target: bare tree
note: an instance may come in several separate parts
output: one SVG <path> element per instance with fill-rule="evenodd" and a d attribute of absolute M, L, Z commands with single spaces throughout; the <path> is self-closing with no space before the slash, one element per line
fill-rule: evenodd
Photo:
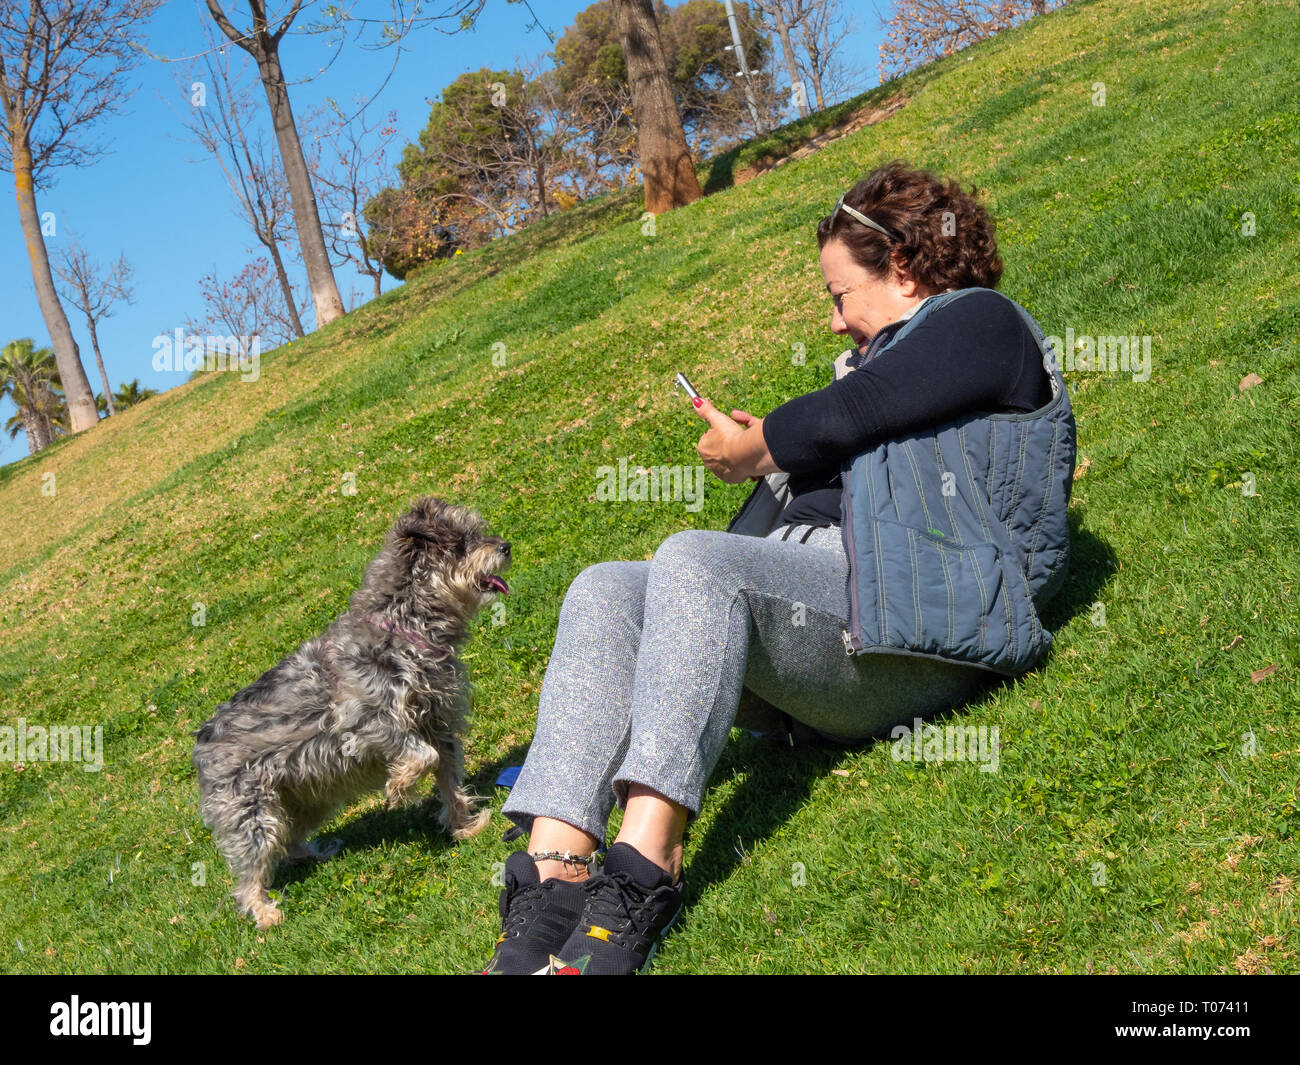
<path fill-rule="evenodd" d="M 634 108 L 641 168 L 644 182 L 646 210 L 658 214 L 693 202 L 702 196 L 693 160 L 688 148 L 666 66 L 652 0 L 613 0 Z"/>
<path fill-rule="evenodd" d="M 266 95 L 291 196 L 300 249 L 316 308 L 317 327 L 330 323 L 345 313 L 326 246 L 310 170 L 295 122 L 279 54 L 281 42 L 303 8 L 303 0 L 291 0 L 287 15 L 268 15 L 266 0 L 247 0 L 251 19 L 249 31 L 240 31 L 226 15 L 219 0 L 206 0 L 209 13 L 228 39 L 254 57 Z M 447 9 L 437 14 L 426 14 L 418 2 L 408 8 L 401 0 L 392 0 L 392 19 L 380 19 L 352 13 L 355 5 L 331 4 L 320 9 L 324 20 L 306 27 L 306 32 L 324 34 L 336 41 L 336 59 L 350 31 L 357 26 L 359 34 L 372 25 L 380 25 L 383 45 L 395 45 L 399 56 L 405 39 L 415 28 L 432 27 L 446 33 L 472 27 L 486 0 L 448 0 Z M 446 20 L 458 28 L 446 32 L 438 24 Z"/>
<path fill-rule="evenodd" d="M 585 81 L 565 90 L 555 70 L 540 71 L 526 68 L 527 105 L 533 115 L 531 123 L 521 121 L 521 127 L 536 131 L 531 139 L 517 138 L 515 157 L 521 175 L 516 184 L 524 188 L 540 214 L 550 214 L 549 207 L 544 210 L 543 188 L 552 203 L 565 209 L 590 196 L 626 186 L 636 166 L 636 136 L 630 122 L 632 104 L 630 88 L 625 84 L 599 86 Z"/>
<path fill-rule="evenodd" d="M 500 102 L 500 106 L 508 110 L 507 124 L 513 131 L 503 144 L 502 164 L 511 184 L 526 201 L 534 217 L 546 217 L 551 213 L 552 199 L 548 192 L 566 157 L 569 143 L 574 137 L 569 112 L 552 74 L 539 70 L 541 60 L 521 70 L 523 90 L 515 99 L 507 95 Z"/>
<path fill-rule="evenodd" d="M 37 299 L 48 330 L 67 401 L 71 430 L 76 433 L 98 423 L 98 412 L 71 328 L 55 287 L 35 192 L 57 166 L 86 164 L 103 150 L 78 141 L 78 135 L 94 122 L 119 109 L 127 94 L 121 85 L 122 76 L 136 64 L 140 54 L 133 42 L 141 37 L 141 29 L 161 0 L 127 0 L 119 3 L 28 0 L 27 4 L 6 0 L 0 4 L 0 100 L 6 128 L 0 139 L 0 166 L 14 174 L 17 205 Z"/>
<path fill-rule="evenodd" d="M 631 181 L 636 165 L 636 134 L 630 122 L 632 107 L 630 87 L 624 84 L 601 85 L 585 80 L 566 92 L 564 98 L 569 124 L 574 134 L 567 147 L 564 171 L 565 198 L 574 202 L 608 191 L 625 187 Z"/>
<path fill-rule="evenodd" d="M 801 117 L 807 117 L 810 113 L 806 91 L 801 91 L 802 83 L 799 76 L 798 63 L 791 37 L 791 29 L 797 25 L 805 13 L 806 0 L 794 0 L 793 4 L 788 0 L 754 0 L 756 6 L 771 19 L 781 45 L 795 105 Z M 787 7 L 792 7 L 793 11 L 787 15 Z"/>
<path fill-rule="evenodd" d="M 292 338 L 293 330 L 288 309 L 279 286 L 270 284 L 271 265 L 265 258 L 257 258 L 246 265 L 232 280 L 222 282 L 213 271 L 200 278 L 200 291 L 206 308 L 203 319 L 186 321 L 186 330 L 192 336 L 198 337 L 210 334 L 220 334 L 240 340 L 240 358 L 250 355 L 249 347 L 256 342 L 259 351 L 276 347 Z"/>
<path fill-rule="evenodd" d="M 90 261 L 87 252 L 75 242 L 63 252 L 53 267 L 65 286 L 64 297 L 80 310 L 86 319 L 110 417 L 116 414 L 113 395 L 100 348 L 97 331 L 98 322 L 112 316 L 114 304 L 120 301 L 128 303 L 134 302 L 131 282 L 134 272 L 123 254 L 107 272 L 101 271 L 99 265 Z"/>
<path fill-rule="evenodd" d="M 374 297 L 379 297 L 388 244 L 393 238 L 393 226 L 380 226 L 368 231 L 364 223 L 366 205 L 378 194 L 386 175 L 385 159 L 389 142 L 396 132 L 396 113 L 390 112 L 381 122 L 367 123 L 364 108 L 351 120 L 330 100 L 331 115 L 326 118 L 326 128 L 319 138 L 324 158 L 312 169 L 327 214 L 333 221 L 327 224 L 330 251 L 336 263 L 352 262 L 358 274 L 371 278 Z"/>
<path fill-rule="evenodd" d="M 239 210 L 270 257 L 287 306 L 294 335 L 301 337 L 306 334 L 295 304 L 292 287 L 280 248 L 289 239 L 292 210 L 286 174 L 266 144 L 262 131 L 255 126 L 254 106 L 245 86 L 231 72 L 232 50 L 216 49 L 214 44 L 202 56 L 206 81 L 191 80 L 188 92 L 190 107 L 184 125 L 208 154 L 216 161 L 237 199 Z"/>
<path fill-rule="evenodd" d="M 842 17 L 840 0 L 795 0 L 806 12 L 798 21 L 797 33 L 803 53 L 799 63 L 801 75 L 812 84 L 817 110 L 821 110 L 843 93 L 857 88 L 866 73 L 864 67 L 847 68 L 841 54 L 841 44 L 853 31 L 852 17 Z"/>
<path fill-rule="evenodd" d="M 1043 14 L 1051 7 L 1061 6 L 1069 0 L 896 0 L 893 14 L 883 23 L 889 33 L 880 50 L 880 77 L 899 75 L 924 63 L 940 58 L 1000 32 L 1031 17 Z"/>

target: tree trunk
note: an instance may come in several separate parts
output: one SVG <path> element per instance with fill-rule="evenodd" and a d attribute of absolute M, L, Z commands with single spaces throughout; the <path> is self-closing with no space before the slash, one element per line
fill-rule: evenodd
<path fill-rule="evenodd" d="M 317 204 L 293 115 L 276 47 L 265 47 L 257 57 L 259 70 L 267 96 L 285 175 L 288 183 L 301 250 L 314 300 L 317 329 L 343 316 L 345 312 L 326 250 Z"/>
<path fill-rule="evenodd" d="M 548 217 L 549 211 L 546 194 L 546 182 L 545 159 L 539 152 L 535 166 L 535 178 L 537 183 L 540 218 Z"/>
<path fill-rule="evenodd" d="M 618 30 L 625 59 L 632 98 L 647 211 L 657 214 L 694 202 L 702 195 L 669 78 L 657 24 L 651 0 L 614 0 Z"/>
<path fill-rule="evenodd" d="M 780 0 L 770 8 L 764 8 L 773 18 L 782 47 L 792 90 L 800 81 L 796 56 L 790 37 L 789 29 L 783 14 Z M 810 113 L 806 89 L 802 93 L 796 93 L 797 106 L 801 117 L 807 117 Z"/>
<path fill-rule="evenodd" d="M 50 336 L 68 408 L 71 431 L 75 433 L 94 426 L 99 419 L 94 397 L 81 361 L 79 351 L 55 288 L 35 200 L 30 149 L 26 134 L 19 128 L 11 126 L 10 139 L 17 205 L 38 302 Z"/>
<path fill-rule="evenodd" d="M 115 403 L 98 343 L 96 325 L 93 317 L 87 314 L 87 321 L 97 364 L 104 387 L 104 392 L 108 417 L 114 416 L 116 412 Z"/>
<path fill-rule="evenodd" d="M 292 285 L 288 277 L 277 242 L 273 239 L 264 239 L 263 242 L 270 252 L 284 297 L 286 301 L 291 322 L 296 334 L 300 338 L 306 336 L 300 319 L 296 305 L 296 300 Z"/>
<path fill-rule="evenodd" d="M 826 106 L 823 91 L 822 80 L 820 70 L 814 70 L 811 76 L 813 80 L 815 96 L 818 110 L 824 110 Z"/>
<path fill-rule="evenodd" d="M 19 412 L 27 437 L 29 449 L 29 454 L 35 454 L 46 444 L 41 441 L 40 420 L 36 412 L 29 407 L 19 407 Z"/>
<path fill-rule="evenodd" d="M 301 8 L 303 0 L 296 0 L 277 31 L 272 34 L 267 20 L 265 4 L 254 0 L 249 4 L 253 17 L 252 32 L 243 34 L 227 18 L 218 0 L 207 0 L 208 9 L 220 30 L 234 43 L 255 59 L 267 97 L 282 165 L 288 185 L 300 247 L 315 305 L 317 329 L 343 316 L 345 312 L 326 249 L 317 203 L 298 134 L 278 54 L 279 43 Z"/>

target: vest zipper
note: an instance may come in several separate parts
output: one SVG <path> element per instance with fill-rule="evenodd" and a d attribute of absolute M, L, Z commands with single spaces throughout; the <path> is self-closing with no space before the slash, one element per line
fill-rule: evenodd
<path fill-rule="evenodd" d="M 843 499 L 842 508 L 842 527 L 845 543 L 849 574 L 848 576 L 850 604 L 849 619 L 849 627 L 842 629 L 846 655 L 851 656 L 861 649 L 858 590 L 856 576 L 857 563 L 849 485 L 850 481 L 851 461 L 842 467 L 841 474 Z M 854 638 L 854 633 L 858 634 L 858 639 Z"/>

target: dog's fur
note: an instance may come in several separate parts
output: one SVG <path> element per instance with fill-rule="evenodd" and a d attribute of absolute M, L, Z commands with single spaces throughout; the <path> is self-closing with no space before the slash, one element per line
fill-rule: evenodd
<path fill-rule="evenodd" d="M 320 856 L 305 845 L 307 834 L 325 822 L 340 805 L 367 789 L 385 785 L 389 808 L 396 807 L 427 772 L 434 769 L 442 803 L 440 822 L 457 840 L 470 837 L 487 825 L 490 810 L 475 811 L 463 785 L 462 737 L 470 707 L 470 687 L 457 653 L 466 638 L 466 627 L 489 596 L 509 590 L 498 574 L 509 565 L 510 544 L 485 533 L 483 520 L 469 509 L 426 496 L 396 523 L 345 612 L 325 630 L 222 705 L 198 731 L 193 760 L 198 772 L 201 814 L 239 883 L 232 895 L 260 929 L 280 922 L 282 914 L 266 893 L 278 859 Z"/>

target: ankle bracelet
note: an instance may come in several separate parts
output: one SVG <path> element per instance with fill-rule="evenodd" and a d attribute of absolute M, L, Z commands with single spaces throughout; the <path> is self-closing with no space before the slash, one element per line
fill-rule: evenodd
<path fill-rule="evenodd" d="M 585 856 L 573 854 L 570 850 L 563 852 L 530 852 L 530 856 L 536 861 L 545 860 L 556 860 L 567 864 L 574 863 L 589 866 L 595 861 L 598 852 L 593 852 L 589 855 Z"/>

